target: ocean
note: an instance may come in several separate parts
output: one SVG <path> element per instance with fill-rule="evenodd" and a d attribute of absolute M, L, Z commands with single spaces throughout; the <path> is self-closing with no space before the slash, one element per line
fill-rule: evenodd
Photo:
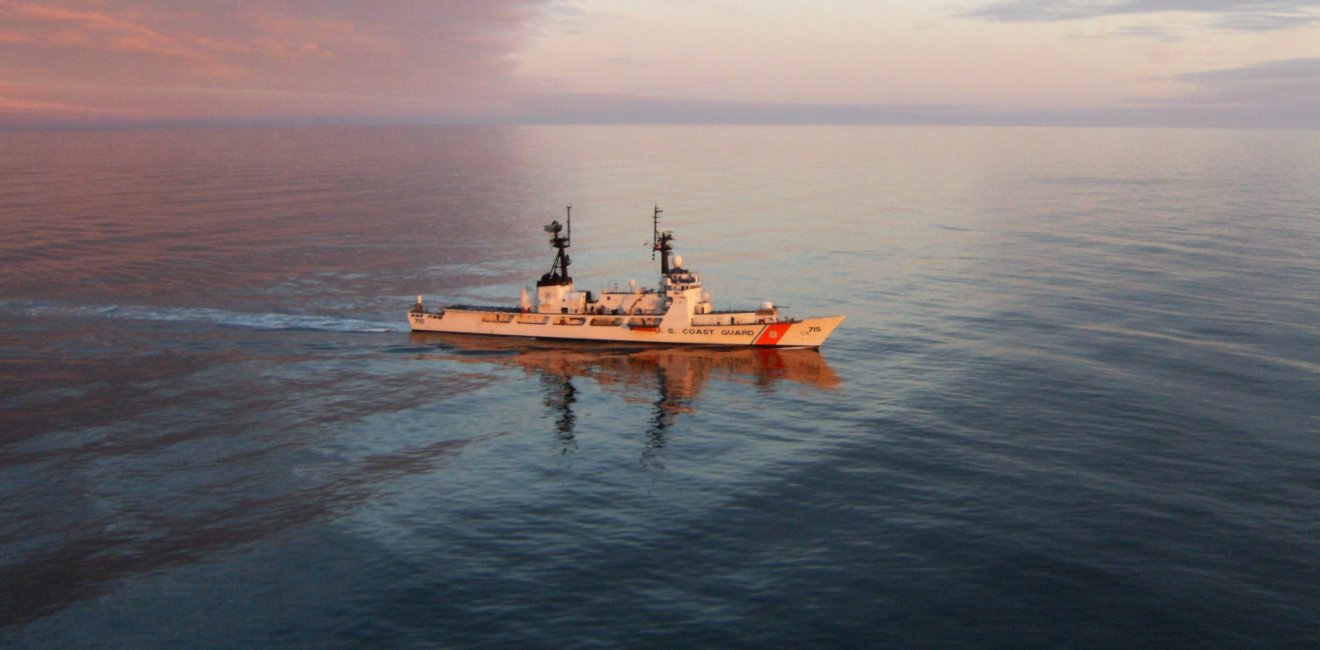
<path fill-rule="evenodd" d="M 852 126 L 535 126 L 102 130 L 0 133 L 0 648 L 855 647 L 1320 647 L 1320 133 L 1314 131 Z M 572 274 L 582 290 L 658 280 L 650 246 L 653 207 L 720 309 L 774 302 L 792 316 L 848 316 L 820 351 L 652 349 L 409 334 L 405 314 L 413 302 L 513 305 L 554 259 L 542 227 L 573 206 Z"/>

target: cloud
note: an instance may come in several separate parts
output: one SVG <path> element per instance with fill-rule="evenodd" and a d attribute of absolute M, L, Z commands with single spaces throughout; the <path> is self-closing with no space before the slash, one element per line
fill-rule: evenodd
<path fill-rule="evenodd" d="M 1300 58 L 1259 63 L 1249 66 L 1179 74 L 1175 79 L 1194 86 L 1192 92 L 1170 101 L 1181 103 L 1190 101 L 1203 105 L 1252 106 L 1287 106 L 1295 108 L 1308 108 L 1320 118 L 1320 58 Z"/>
<path fill-rule="evenodd" d="M 1148 25 L 1134 25 L 1119 28 L 1112 33 L 1118 36 L 1143 39 L 1147 39 L 1169 43 L 1183 41 L 1184 37 L 1171 31 L 1158 26 Z"/>
<path fill-rule="evenodd" d="M 17 33 L 17 37 L 28 42 L 42 42 L 110 51 L 136 51 L 149 52 L 165 56 L 187 56 L 188 52 L 175 40 L 149 28 L 107 13 L 41 5 L 6 2 L 10 14 L 18 24 L 33 28 L 27 34 Z"/>
<path fill-rule="evenodd" d="M 991 125 L 1276 128 L 1320 129 L 1320 58 L 1300 58 L 1181 74 L 1168 79 L 1188 86 L 1184 93 L 1171 97 L 1135 98 L 1120 104 L 1078 109 L 1017 109 L 967 104 L 927 105 L 887 104 L 814 104 L 696 101 L 595 94 L 545 94 L 524 96 L 519 103 L 523 109 L 508 116 L 511 121 L 540 123 L 813 124 Z"/>
<path fill-rule="evenodd" d="M 288 0 L 276 3 L 247 0 L 0 0 L 0 64 L 7 86 L 0 96 L 0 121 L 38 105 L 82 106 L 102 116 L 121 108 L 126 120 L 150 116 L 188 119 L 190 110 L 201 116 L 216 115 L 215 106 L 224 105 L 237 120 L 276 117 L 279 110 L 296 116 L 313 107 L 346 115 L 417 111 L 457 115 L 486 109 L 506 90 L 514 68 L 512 58 L 544 17 L 546 0 L 393 0 L 387 3 L 315 0 Z"/>
<path fill-rule="evenodd" d="M 48 113 L 83 115 L 92 115 L 105 112 L 97 108 L 72 104 L 17 98 L 10 98 L 0 95 L 0 113 L 10 112 L 19 113 Z"/>
<path fill-rule="evenodd" d="M 966 17 L 1005 22 L 1056 22 L 1112 16 L 1179 12 L 1201 14 L 1211 17 L 1213 27 L 1228 30 L 1261 31 L 1279 30 L 1305 27 L 1320 21 L 1320 0 L 998 0 L 960 13 Z"/>
<path fill-rule="evenodd" d="M 1320 58 L 1298 58 L 1257 63 L 1252 65 L 1179 74 L 1169 79 L 1189 86 L 1186 91 L 1175 96 L 1133 98 L 1119 106 L 1078 113 L 1101 123 L 1162 126 L 1242 127 L 1320 129 L 1320 95 L 1315 90 L 1320 87 Z"/>
<path fill-rule="evenodd" d="M 586 93 L 546 93 L 522 95 L 519 99 L 520 110 L 508 117 L 514 122 L 587 124 L 596 123 L 732 124 L 957 124 L 975 123 L 984 109 L 966 105 L 848 104 L 814 104 L 779 102 L 745 102 L 689 100 Z"/>

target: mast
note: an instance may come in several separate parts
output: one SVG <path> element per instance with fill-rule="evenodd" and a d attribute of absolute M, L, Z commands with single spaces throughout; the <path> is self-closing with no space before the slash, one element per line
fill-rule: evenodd
<path fill-rule="evenodd" d="M 662 274 L 666 275 L 670 272 L 669 261 L 669 255 L 672 251 L 672 247 L 669 243 L 673 240 L 673 235 L 671 231 L 660 231 L 658 225 L 660 215 L 662 211 L 657 205 L 654 209 L 653 220 L 653 260 L 655 251 L 661 252 L 661 266 Z"/>
<path fill-rule="evenodd" d="M 568 273 L 570 259 L 565 250 L 570 246 L 571 232 L 571 206 L 568 205 L 566 218 L 568 225 L 567 233 L 563 236 L 559 235 L 565 228 L 557 221 L 553 221 L 543 229 L 551 235 L 550 243 L 557 251 L 555 259 L 549 272 L 543 275 L 537 286 L 565 285 L 571 284 L 572 280 Z"/>

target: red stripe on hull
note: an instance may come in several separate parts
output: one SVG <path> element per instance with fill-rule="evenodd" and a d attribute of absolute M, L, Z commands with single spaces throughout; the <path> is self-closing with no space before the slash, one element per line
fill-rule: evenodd
<path fill-rule="evenodd" d="M 775 323 L 766 326 L 753 343 L 753 345 L 762 346 L 778 345 L 783 336 L 793 324 L 791 323 Z"/>

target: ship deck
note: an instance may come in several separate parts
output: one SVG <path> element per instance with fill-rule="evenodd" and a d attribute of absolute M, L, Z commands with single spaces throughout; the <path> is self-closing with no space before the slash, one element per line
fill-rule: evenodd
<path fill-rule="evenodd" d="M 454 305 L 445 305 L 440 309 L 447 310 L 482 312 L 507 313 L 520 313 L 537 314 L 542 312 L 530 311 L 525 311 L 519 307 L 470 305 L 456 304 Z M 760 310 L 756 308 L 748 308 L 746 309 L 731 309 L 713 310 L 700 315 L 727 315 L 750 314 L 758 313 Z M 613 314 L 609 313 L 601 314 L 589 312 L 566 314 L 572 315 L 595 316 L 600 315 L 607 316 L 614 315 L 623 316 L 627 314 Z M 644 314 L 638 313 L 633 316 L 657 316 L 661 314 Z M 545 314 L 549 315 L 565 315 L 563 314 Z"/>

